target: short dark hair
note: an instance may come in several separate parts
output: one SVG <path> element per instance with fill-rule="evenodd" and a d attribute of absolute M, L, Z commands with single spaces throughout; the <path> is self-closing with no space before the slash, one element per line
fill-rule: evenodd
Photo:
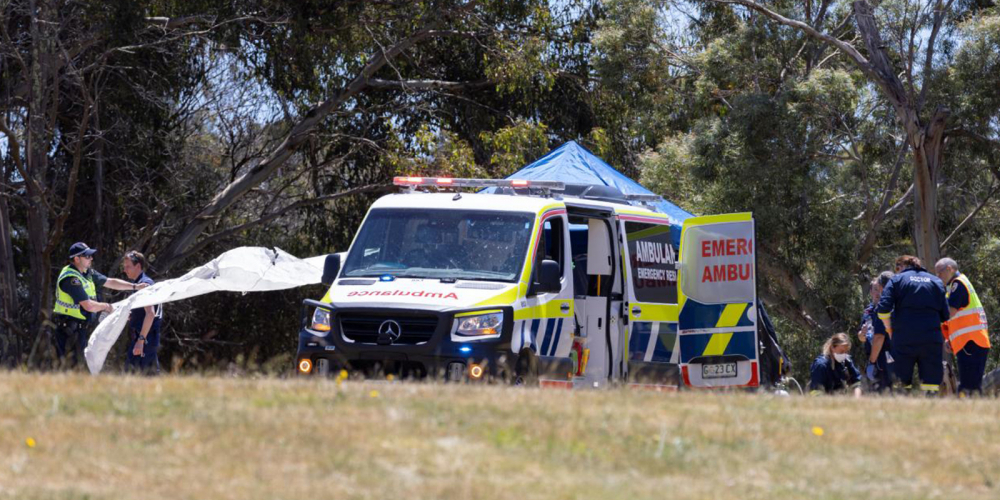
<path fill-rule="evenodd" d="M 131 250 L 125 254 L 125 258 L 129 259 L 133 264 L 138 264 L 145 271 L 147 267 L 146 260 L 145 256 L 141 253 L 135 250 Z"/>
<path fill-rule="evenodd" d="M 900 268 L 905 269 L 913 267 L 922 267 L 921 261 L 918 257 L 910 255 L 902 255 L 896 259 L 895 264 L 896 268 Z"/>
<path fill-rule="evenodd" d="M 883 288 L 889 283 L 894 275 L 894 273 L 890 271 L 883 271 L 878 277 L 878 281 Z"/>

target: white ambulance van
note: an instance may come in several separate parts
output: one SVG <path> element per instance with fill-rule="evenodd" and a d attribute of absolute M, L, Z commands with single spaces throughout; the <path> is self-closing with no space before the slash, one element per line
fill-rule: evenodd
<path fill-rule="evenodd" d="M 613 187 L 540 181 L 399 177 L 393 181 L 405 191 L 380 198 L 371 207 L 347 253 L 327 256 L 323 282 L 330 287 L 322 300 L 304 300 L 296 367 L 301 374 L 355 373 L 368 376 L 437 377 L 455 381 L 489 381 L 555 387 L 599 387 L 615 384 L 665 390 L 687 387 L 758 386 L 759 375 L 752 217 L 748 213 L 703 217 L 685 220 L 678 249 L 678 226 L 646 204 L 661 200 L 656 196 L 626 196 Z M 493 193 L 467 192 L 470 188 L 493 188 Z"/>

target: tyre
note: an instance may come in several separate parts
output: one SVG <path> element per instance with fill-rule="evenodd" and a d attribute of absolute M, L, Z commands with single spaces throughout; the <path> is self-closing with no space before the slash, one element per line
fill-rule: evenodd
<path fill-rule="evenodd" d="M 538 361 L 534 351 L 529 348 L 525 348 L 520 351 L 517 361 L 515 365 L 514 376 L 512 380 L 513 385 L 532 387 L 536 387 L 539 385 L 538 368 Z"/>
<path fill-rule="evenodd" d="M 1000 396 L 1000 367 L 986 374 L 983 379 L 982 386 L 983 394 L 994 397 Z"/>

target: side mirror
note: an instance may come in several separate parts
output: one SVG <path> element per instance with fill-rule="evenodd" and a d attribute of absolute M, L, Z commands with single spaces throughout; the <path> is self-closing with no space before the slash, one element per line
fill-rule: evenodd
<path fill-rule="evenodd" d="M 322 284 L 328 286 L 332 285 L 340 271 L 341 265 L 341 254 L 331 254 L 326 257 L 324 264 L 324 269 L 321 280 Z"/>
<path fill-rule="evenodd" d="M 533 283 L 532 287 L 534 294 L 543 293 L 558 293 L 561 289 L 560 279 L 561 275 L 558 262 L 551 260 L 542 260 L 538 269 L 537 280 Z"/>

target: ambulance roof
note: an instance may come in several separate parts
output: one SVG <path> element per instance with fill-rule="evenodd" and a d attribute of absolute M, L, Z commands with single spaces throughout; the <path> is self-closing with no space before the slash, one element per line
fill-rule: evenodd
<path fill-rule="evenodd" d="M 626 213 L 658 218 L 669 219 L 666 215 L 649 209 L 645 207 L 590 199 L 583 199 L 569 196 L 563 197 L 558 196 L 546 197 L 535 195 L 492 194 L 476 193 L 463 193 L 456 200 L 456 192 L 434 193 L 415 190 L 417 191 L 387 195 L 377 200 L 370 208 L 456 209 L 538 213 L 554 206 L 563 206 L 567 203 L 575 205 L 611 209 L 618 213 Z"/>

